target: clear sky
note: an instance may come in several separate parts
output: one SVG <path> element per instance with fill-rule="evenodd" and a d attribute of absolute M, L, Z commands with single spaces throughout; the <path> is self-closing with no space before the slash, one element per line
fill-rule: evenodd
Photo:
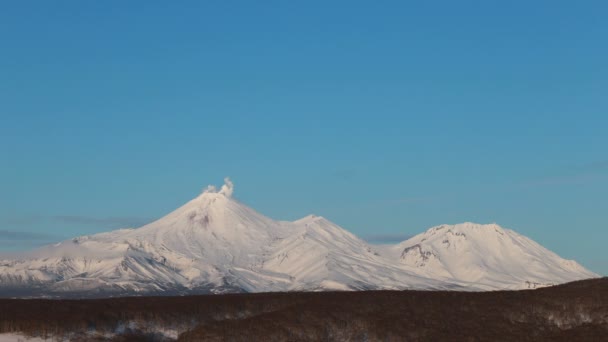
<path fill-rule="evenodd" d="M 0 4 L 0 250 L 30 248 L 41 243 L 127 226 L 135 226 L 163 215 L 197 195 L 204 186 L 230 176 L 236 184 L 235 197 L 272 218 L 292 220 L 311 213 L 322 215 L 353 232 L 374 241 L 395 240 L 443 223 L 496 222 L 530 237 L 564 257 L 573 258 L 597 272 L 608 275 L 608 6 L 605 1 L 529 1 L 177 1 L 5 1 Z"/>

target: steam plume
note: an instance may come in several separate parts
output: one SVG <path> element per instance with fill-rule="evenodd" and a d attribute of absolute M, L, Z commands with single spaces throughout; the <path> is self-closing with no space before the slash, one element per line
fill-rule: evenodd
<path fill-rule="evenodd" d="M 234 189 L 234 185 L 232 181 L 228 178 L 230 177 L 223 178 L 225 183 L 221 188 L 219 192 L 219 193 L 224 195 L 227 197 L 231 197 L 233 193 Z"/>
<path fill-rule="evenodd" d="M 203 188 L 203 194 L 206 193 L 218 193 L 226 196 L 227 197 L 231 197 L 234 191 L 234 186 L 233 182 L 228 178 L 230 177 L 226 177 L 225 179 L 224 177 L 224 185 L 222 185 L 222 186 L 219 191 L 218 191 L 216 187 L 212 185 L 207 186 L 204 190 Z"/>

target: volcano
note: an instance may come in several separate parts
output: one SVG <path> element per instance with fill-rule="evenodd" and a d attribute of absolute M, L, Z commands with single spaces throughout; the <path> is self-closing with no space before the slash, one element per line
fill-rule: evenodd
<path fill-rule="evenodd" d="M 227 178 L 220 189 L 210 186 L 198 196 L 162 218 L 136 229 L 122 229 L 100 234 L 79 237 L 35 250 L 12 259 L 0 261 L 0 295 L 18 297 L 95 297 L 141 295 L 176 295 L 210 293 L 300 291 L 407 289 L 438 290 L 486 290 L 535 288 L 598 276 L 573 261 L 565 260 L 530 239 L 495 224 L 483 225 L 471 223 L 438 226 L 396 245 L 373 246 L 323 217 L 311 215 L 292 222 L 272 220 L 233 198 L 234 184 Z"/>

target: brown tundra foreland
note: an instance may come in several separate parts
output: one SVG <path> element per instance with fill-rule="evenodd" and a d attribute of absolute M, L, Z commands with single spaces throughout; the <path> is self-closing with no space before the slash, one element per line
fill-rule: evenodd
<path fill-rule="evenodd" d="M 608 341 L 608 278 L 581 281 L 537 290 L 484 292 L 381 291 L 347 292 L 237 294 L 171 297 L 137 297 L 82 300 L 0 299 L 0 333 L 15 333 L 57 340 L 88 341 L 367 341 Z"/>

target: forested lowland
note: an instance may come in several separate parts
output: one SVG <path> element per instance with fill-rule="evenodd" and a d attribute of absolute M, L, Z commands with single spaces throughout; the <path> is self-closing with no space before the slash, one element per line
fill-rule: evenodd
<path fill-rule="evenodd" d="M 26 336 L 60 340 L 87 341 L 376 341 L 608 341 L 608 278 L 581 281 L 537 290 L 484 292 L 416 291 L 310 292 L 211 295 L 174 297 L 135 297 L 81 300 L 31 299 L 0 299 L 0 333 L 19 333 Z"/>

